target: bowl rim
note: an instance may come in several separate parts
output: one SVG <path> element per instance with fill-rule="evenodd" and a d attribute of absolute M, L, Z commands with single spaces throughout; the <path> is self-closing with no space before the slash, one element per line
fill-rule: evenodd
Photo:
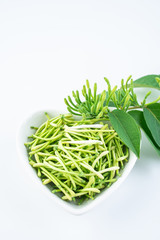
<path fill-rule="evenodd" d="M 34 122 L 34 121 L 38 116 L 39 120 L 41 116 L 45 117 L 45 112 L 50 113 L 52 116 L 56 114 L 64 114 L 64 109 L 50 109 L 44 110 L 42 109 L 31 113 L 28 117 L 23 119 L 17 131 L 16 138 L 16 146 L 21 166 L 22 166 L 27 175 L 29 175 L 30 180 L 36 184 L 39 189 L 43 192 L 51 199 L 52 199 L 58 204 L 66 210 L 71 213 L 75 215 L 79 215 L 87 212 L 99 204 L 106 199 L 122 184 L 129 174 L 134 166 L 136 162 L 137 158 L 135 154 L 130 150 L 129 149 L 130 154 L 128 162 L 123 170 L 123 171 L 122 175 L 118 178 L 116 182 L 111 185 L 110 187 L 105 189 L 99 194 L 97 196 L 94 200 L 89 200 L 88 203 L 80 205 L 73 205 L 69 202 L 67 202 L 63 200 L 51 192 L 47 187 L 42 184 L 41 180 L 37 175 L 35 171 L 30 165 L 28 161 L 28 157 L 26 147 L 24 146 L 24 142 L 22 142 L 23 137 L 27 139 L 28 135 L 29 136 L 25 131 L 28 127 L 28 131 L 31 131 L 30 126 L 31 126 L 30 122 Z M 39 121 L 42 123 L 45 121 Z"/>

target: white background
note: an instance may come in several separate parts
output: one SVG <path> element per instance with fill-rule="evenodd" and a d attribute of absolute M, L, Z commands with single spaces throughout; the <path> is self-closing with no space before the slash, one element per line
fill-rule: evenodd
<path fill-rule="evenodd" d="M 66 108 L 63 100 L 72 90 L 81 89 L 87 77 L 92 85 L 96 80 L 100 91 L 107 87 L 102 77 L 107 76 L 111 81 L 113 86 L 120 83 L 121 78 L 127 78 L 131 73 L 134 79 L 147 74 L 160 74 L 160 1 L 156 0 L 148 1 L 130 1 L 124 0 L 118 1 L 88 0 L 74 1 L 54 0 L 50 1 L 32 0 L 14 1 L 0 0 L 0 147 L 1 151 L 0 164 L 0 239 L 5 240 L 23 240 L 78 239 L 107 239 L 111 240 L 120 239 L 149 239 L 160 240 L 160 159 L 144 136 L 141 152 L 141 156 L 128 178 L 113 195 L 99 206 L 84 215 L 74 216 L 68 213 L 40 192 L 20 166 L 16 150 L 16 132 L 22 119 L 28 117 L 31 113 L 40 109 L 56 108 Z M 160 94 L 155 90 L 153 94 L 153 99 Z"/>

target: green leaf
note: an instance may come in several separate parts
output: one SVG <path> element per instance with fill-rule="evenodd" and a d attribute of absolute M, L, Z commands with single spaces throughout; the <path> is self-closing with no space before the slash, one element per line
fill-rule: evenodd
<path fill-rule="evenodd" d="M 148 106 L 143 108 L 144 112 L 144 117 L 148 127 L 150 129 L 152 136 L 160 148 L 160 103 L 153 103 L 155 104 L 148 105 Z"/>
<path fill-rule="evenodd" d="M 143 77 L 142 77 L 134 81 L 133 82 L 133 87 L 145 87 L 154 88 L 160 90 L 160 82 L 159 84 L 157 80 L 156 79 L 156 78 L 160 78 L 160 75 L 148 75 Z"/>
<path fill-rule="evenodd" d="M 148 139 L 155 149 L 160 156 L 160 148 L 156 143 L 145 121 L 144 116 L 142 111 L 134 110 L 127 112 L 134 118 L 137 123 L 142 129 L 145 133 Z"/>
<path fill-rule="evenodd" d="M 110 120 L 113 127 L 118 134 L 121 139 L 136 155 L 138 158 L 140 155 L 140 141 L 141 135 L 140 130 L 135 120 L 127 113 L 121 110 L 116 109 L 111 112 L 108 113 L 109 117 Z"/>

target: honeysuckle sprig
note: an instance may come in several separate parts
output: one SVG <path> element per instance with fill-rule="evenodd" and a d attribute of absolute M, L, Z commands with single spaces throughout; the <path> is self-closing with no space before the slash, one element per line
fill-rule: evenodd
<path fill-rule="evenodd" d="M 106 91 L 104 91 L 100 94 L 97 94 L 97 85 L 95 82 L 94 86 L 93 91 L 92 93 L 89 83 L 88 79 L 86 82 L 86 85 L 84 85 L 82 91 L 82 95 L 84 98 L 83 102 L 82 100 L 81 102 L 79 91 L 74 92 L 73 90 L 72 94 L 74 99 L 74 101 L 72 100 L 70 96 L 69 95 L 67 100 L 66 97 L 64 100 L 67 106 L 68 111 L 73 114 L 75 115 L 82 116 L 87 119 L 88 118 L 92 118 L 96 117 L 98 118 L 106 116 L 107 106 L 105 108 L 104 104 L 106 100 Z M 108 97 L 111 98 L 111 95 Z M 112 93 L 110 94 L 113 94 L 113 90 Z"/>
<path fill-rule="evenodd" d="M 160 135 L 160 114 L 159 116 L 160 108 L 160 96 L 155 100 L 151 102 L 147 103 L 147 98 L 151 95 L 151 91 L 147 92 L 142 102 L 138 102 L 136 93 L 134 91 L 134 87 L 145 87 L 154 88 L 160 90 L 160 75 L 148 75 L 134 81 L 130 75 L 126 81 L 121 80 L 121 85 L 119 88 L 116 86 L 112 88 L 110 83 L 108 79 L 104 78 L 108 88 L 98 95 L 97 90 L 97 83 L 94 84 L 93 93 L 90 87 L 88 79 L 86 83 L 83 87 L 82 92 L 83 100 L 80 99 L 80 94 L 78 91 L 74 92 L 73 90 L 73 96 L 74 100 L 73 101 L 69 95 L 65 101 L 68 111 L 73 114 L 81 116 L 85 119 L 101 118 L 105 118 L 110 120 L 112 125 L 126 145 L 139 157 L 140 151 L 140 135 L 139 128 L 136 124 L 144 130 L 152 144 L 160 155 L 160 141 L 158 136 Z M 152 126 L 153 122 L 156 129 L 156 132 Z M 142 115 L 139 110 L 143 112 Z M 132 129 L 134 129 L 134 135 L 132 130 Z M 110 107 L 114 107 L 113 109 Z"/>
<path fill-rule="evenodd" d="M 107 117 L 108 115 L 109 107 L 114 107 L 118 109 L 126 111 L 130 109 L 142 108 L 145 106 L 147 98 L 151 93 L 151 91 L 148 92 L 141 103 L 138 102 L 137 97 L 137 96 L 134 91 L 134 87 L 133 80 L 131 76 L 129 76 L 125 83 L 123 79 L 121 81 L 121 86 L 118 90 L 116 85 L 113 89 L 112 89 L 111 85 L 108 79 L 104 77 L 104 79 L 107 84 L 107 90 L 102 91 L 102 93 L 98 94 L 97 91 L 97 85 L 95 82 L 94 86 L 93 91 L 91 90 L 90 85 L 88 80 L 86 80 L 86 85 L 83 86 L 82 91 L 82 95 L 84 98 L 82 101 L 80 98 L 80 94 L 78 90 L 75 93 L 73 90 L 72 94 L 74 99 L 73 101 L 69 95 L 67 100 L 66 97 L 64 100 L 67 106 L 68 111 L 73 114 L 76 115 L 82 116 L 87 119 L 89 118 L 102 117 Z M 158 102 L 160 98 L 159 98 L 154 101 L 154 103 Z M 159 77 L 158 80 L 156 77 L 156 81 L 159 81 Z"/>

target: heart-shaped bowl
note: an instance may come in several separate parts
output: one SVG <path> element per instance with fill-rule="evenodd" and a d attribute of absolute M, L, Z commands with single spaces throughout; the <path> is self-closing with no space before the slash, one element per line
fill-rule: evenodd
<path fill-rule="evenodd" d="M 105 200 L 119 187 L 121 183 L 125 180 L 132 169 L 137 159 L 137 158 L 133 152 L 129 151 L 129 158 L 127 163 L 126 164 L 120 177 L 118 177 L 117 181 L 113 183 L 110 187 L 105 189 L 98 194 L 94 200 L 89 200 L 81 205 L 75 205 L 74 203 L 65 201 L 60 198 L 56 195 L 51 192 L 47 185 L 43 185 L 40 178 L 38 178 L 36 171 L 31 166 L 29 163 L 27 150 L 24 144 L 28 141 L 28 136 L 32 135 L 34 131 L 34 130 L 29 127 L 31 126 L 35 126 L 39 127 L 42 123 L 46 121 L 46 117 L 44 113 L 45 112 L 46 112 L 52 117 L 59 116 L 57 115 L 62 114 L 65 112 L 61 111 L 52 110 L 44 111 L 43 110 L 34 113 L 22 123 L 18 131 L 17 136 L 17 149 L 20 161 L 24 171 L 26 172 L 27 176 L 30 176 L 32 183 L 39 187 L 40 191 L 41 191 L 48 195 L 52 200 L 60 205 L 71 213 L 77 215 L 84 213 L 91 209 Z"/>

